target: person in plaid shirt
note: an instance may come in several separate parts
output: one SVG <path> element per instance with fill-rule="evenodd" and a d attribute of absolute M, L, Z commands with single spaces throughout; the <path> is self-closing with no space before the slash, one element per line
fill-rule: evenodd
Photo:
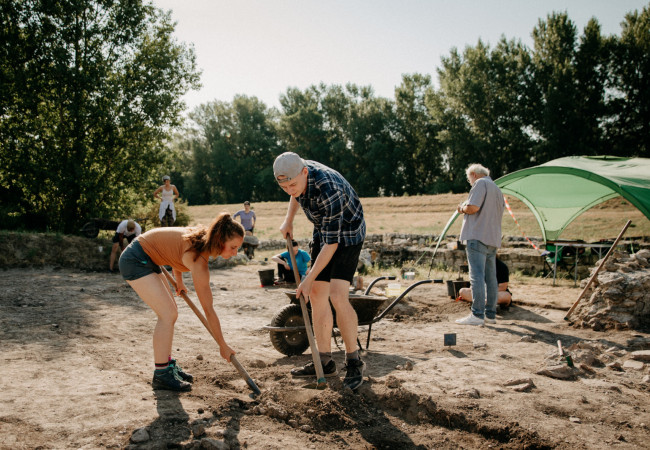
<path fill-rule="evenodd" d="M 294 152 L 285 152 L 277 157 L 273 166 L 275 178 L 282 189 L 291 196 L 286 217 L 280 228 L 283 237 L 293 236 L 293 221 L 300 206 L 314 226 L 311 256 L 312 266 L 310 271 L 298 286 L 296 293 L 297 297 L 302 293 L 311 304 L 315 335 L 325 376 L 335 376 L 337 373 L 331 350 L 333 319 L 330 300 L 336 311 L 337 324 L 346 348 L 346 358 L 344 386 L 355 390 L 363 383 L 364 362 L 360 359 L 357 347 L 358 318 L 349 300 L 349 288 L 356 270 L 366 231 L 362 205 L 354 189 L 340 173 L 315 161 L 304 160 Z M 313 362 L 291 371 L 293 377 L 313 377 L 316 373 Z"/>

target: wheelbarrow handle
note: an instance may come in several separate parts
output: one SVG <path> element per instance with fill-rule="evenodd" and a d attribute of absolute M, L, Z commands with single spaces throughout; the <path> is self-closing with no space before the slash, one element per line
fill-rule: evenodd
<path fill-rule="evenodd" d="M 382 319 L 394 306 L 412 290 L 416 287 L 423 284 L 433 283 L 434 280 L 429 279 L 427 280 L 422 280 L 415 283 L 411 285 L 402 293 L 392 301 L 388 307 L 387 307 L 378 315 L 372 320 L 372 324 Z"/>
<path fill-rule="evenodd" d="M 395 280 L 397 276 L 382 276 L 374 279 L 368 286 L 364 292 L 364 296 L 369 294 L 371 289 L 378 281 L 385 280 Z"/>

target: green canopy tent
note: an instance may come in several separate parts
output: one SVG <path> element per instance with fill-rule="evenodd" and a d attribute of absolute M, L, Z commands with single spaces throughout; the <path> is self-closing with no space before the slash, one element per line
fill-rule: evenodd
<path fill-rule="evenodd" d="M 571 156 L 550 161 L 541 165 L 507 174 L 495 181 L 505 195 L 511 195 L 518 198 L 531 209 L 540 227 L 544 241 L 556 240 L 571 222 L 587 210 L 609 199 L 622 196 L 650 219 L 650 158 L 624 158 L 604 156 L 591 157 Z"/>
<path fill-rule="evenodd" d="M 571 156 L 553 160 L 543 164 L 508 174 L 494 181 L 505 195 L 511 195 L 521 200 L 531 209 L 540 227 L 544 241 L 556 240 L 569 224 L 581 214 L 594 206 L 621 195 L 650 219 L 650 158 L 629 158 L 605 156 L 586 157 L 582 156 Z M 456 211 L 449 220 L 439 237 L 434 256 L 440 243 L 458 215 Z"/>

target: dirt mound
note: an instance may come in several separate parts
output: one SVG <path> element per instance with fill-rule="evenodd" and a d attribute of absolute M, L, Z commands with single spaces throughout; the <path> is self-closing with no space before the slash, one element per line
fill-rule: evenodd
<path fill-rule="evenodd" d="M 218 347 L 186 304 L 179 302 L 173 355 L 184 369 L 196 376 L 190 393 L 151 391 L 152 363 L 151 338 L 156 316 L 117 274 L 50 268 L 0 270 L 0 339 L 3 344 L 0 363 L 8 369 L 10 388 L 0 390 L 0 448 L 123 448 L 138 449 L 335 448 L 611 448 L 639 448 L 647 445 L 650 387 L 647 361 L 650 335 L 628 330 L 602 332 L 568 326 L 562 317 L 576 297 L 578 289 L 550 286 L 549 280 L 531 280 L 528 285 L 512 282 L 515 304 L 507 311 L 499 311 L 496 325 L 481 327 L 461 326 L 452 321 L 467 313 L 468 304 L 450 300 L 445 284 L 418 285 L 388 316 L 373 324 L 368 349 L 365 342 L 369 326 L 360 326 L 361 355 L 367 365 L 363 386 L 355 393 L 343 389 L 340 378 L 328 378 L 328 389 L 321 391 L 303 388 L 314 380 L 292 380 L 289 369 L 310 362 L 310 352 L 290 357 L 275 350 L 265 326 L 289 301 L 282 288 L 260 288 L 258 270 L 270 267 L 260 262 L 211 272 L 212 293 L 225 338 L 262 391 L 260 398 L 249 398 L 250 390 L 237 371 L 218 356 Z M 570 378 L 555 378 L 567 364 L 558 355 L 558 339 L 576 364 Z M 346 358 L 338 337 L 333 343 L 333 358 L 340 370 Z M 444 345 L 444 334 L 456 334 L 456 346 Z M 381 281 L 372 291 L 381 296 L 389 282 Z M 198 305 L 189 277 L 185 278 L 191 297 Z"/>

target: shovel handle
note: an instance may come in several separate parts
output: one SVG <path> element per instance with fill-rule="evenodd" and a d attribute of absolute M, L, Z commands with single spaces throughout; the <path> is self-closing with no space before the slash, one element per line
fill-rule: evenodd
<path fill-rule="evenodd" d="M 326 382 L 324 372 L 321 361 L 319 352 L 314 337 L 308 312 L 303 294 L 301 293 L 299 297 L 300 304 L 307 335 L 311 350 L 317 378 L 317 384 L 319 387 L 326 386 Z M 293 250 L 292 240 L 289 234 L 286 235 L 287 248 L 291 261 L 295 280 L 297 285 L 299 285 L 301 280 Z"/>
<path fill-rule="evenodd" d="M 244 368 L 239 362 L 234 354 L 231 354 L 230 361 L 248 385 L 255 395 L 259 395 L 262 393 Z M 199 319 L 214 339 L 216 339 L 205 317 L 199 309 L 197 308 L 184 291 L 181 292 L 181 296 Z M 176 290 L 177 285 L 174 279 L 164 267 L 161 267 L 162 271 L 167 279 Z"/>

